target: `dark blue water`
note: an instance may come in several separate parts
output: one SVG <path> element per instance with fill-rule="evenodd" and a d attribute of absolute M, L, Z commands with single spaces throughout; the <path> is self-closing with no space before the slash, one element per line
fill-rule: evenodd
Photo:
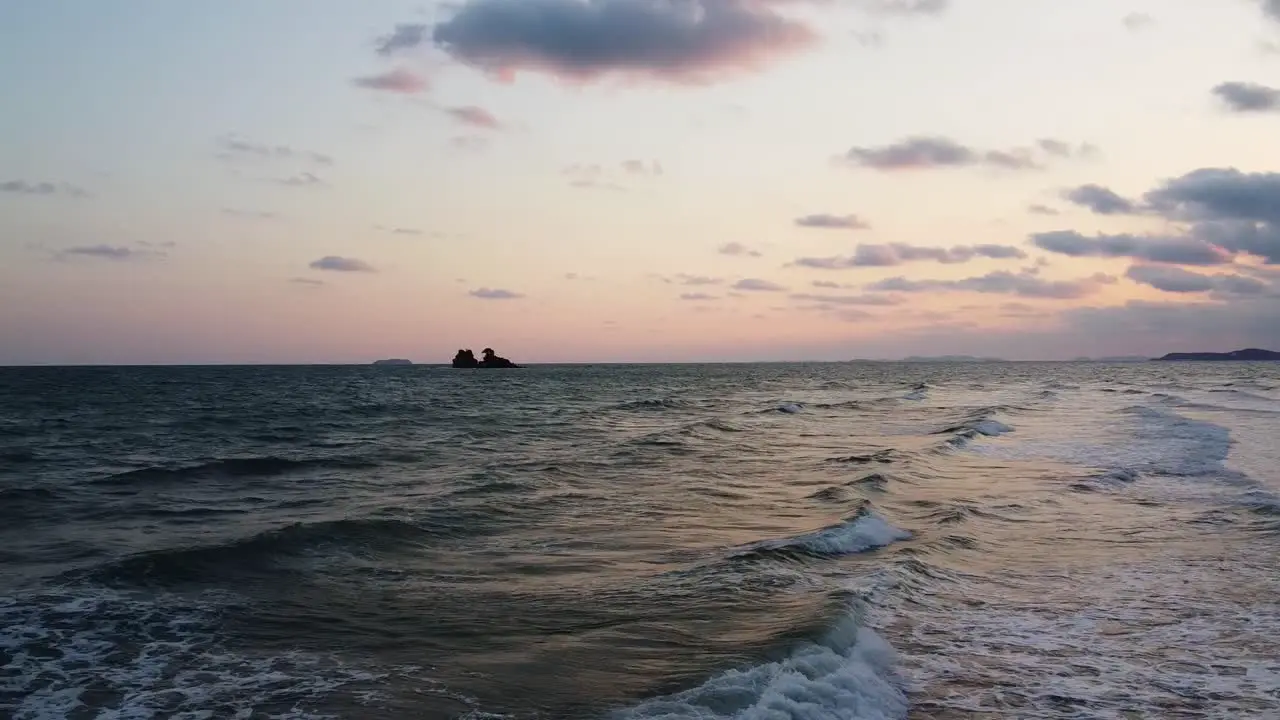
<path fill-rule="evenodd" d="M 20 718 L 983 718 L 1280 717 L 1280 495 L 1280 366 L 1260 364 L 1019 364 L 965 365 L 829 364 L 547 367 L 488 373 L 425 367 L 0 368 L 0 716 Z"/>

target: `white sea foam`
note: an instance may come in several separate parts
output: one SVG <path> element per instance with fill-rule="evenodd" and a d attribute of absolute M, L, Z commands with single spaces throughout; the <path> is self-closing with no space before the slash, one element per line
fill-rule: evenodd
<path fill-rule="evenodd" d="M 751 546 L 750 551 L 794 549 L 814 554 L 835 556 L 855 554 L 886 546 L 898 541 L 908 539 L 913 535 L 908 531 L 897 527 L 881 516 L 870 511 L 843 523 L 786 539 L 764 541 Z"/>
<path fill-rule="evenodd" d="M 1280 608 L 1272 600 L 1280 587 L 1263 566 L 1248 567 L 1227 559 L 1171 557 L 1135 565 L 1109 565 L 1070 572 L 1002 579 L 997 588 L 981 584 L 928 598 L 893 624 L 889 630 L 901 649 L 901 666 L 914 702 L 934 709 L 993 718 L 1092 718 L 1118 720 L 1134 717 L 1274 718 L 1280 693 L 1280 663 L 1275 652 L 1275 639 L 1280 632 Z"/>
<path fill-rule="evenodd" d="M 282 717 L 313 720 L 332 716 L 304 709 L 312 701 L 341 687 L 373 684 L 385 676 L 350 667 L 329 658 L 301 653 L 247 657 L 217 647 L 216 603 L 193 603 L 188 600 L 143 599 L 110 590 L 85 590 L 72 595 L 47 595 L 0 599 L 0 655 L 9 660 L 0 670 L 0 696 L 16 698 L 16 704 L 5 710 L 15 720 L 53 720 L 74 716 L 99 720 L 141 720 L 159 717 L 185 718 L 249 718 L 256 708 L 277 708 Z"/>
<path fill-rule="evenodd" d="M 670 696 L 648 700 L 612 714 L 614 720 L 720 720 L 900 720 L 907 715 L 908 703 L 893 673 L 894 650 L 871 630 L 860 626 L 850 617 L 821 640 L 804 644 L 783 660 L 725 672 L 692 689 Z"/>

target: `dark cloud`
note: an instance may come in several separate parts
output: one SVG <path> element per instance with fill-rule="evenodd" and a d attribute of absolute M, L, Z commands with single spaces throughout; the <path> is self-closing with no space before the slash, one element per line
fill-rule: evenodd
<path fill-rule="evenodd" d="M 506 300 L 521 299 L 525 295 L 504 289 L 494 289 L 483 287 L 478 289 L 470 291 L 469 294 L 473 297 L 490 300 Z"/>
<path fill-rule="evenodd" d="M 852 256 L 808 257 L 796 259 L 794 265 L 818 269 L 843 269 L 859 267 L 889 267 L 911 262 L 931 261 L 947 264 L 965 263 L 980 257 L 994 259 L 1021 259 L 1026 257 L 1026 253 L 1015 247 L 990 244 L 944 248 L 915 246 L 904 243 L 884 244 L 859 244 Z"/>
<path fill-rule="evenodd" d="M 1236 254 L 1245 253 L 1260 257 L 1270 264 L 1280 264 L 1280 173 L 1245 173 L 1233 168 L 1202 168 L 1170 180 L 1144 194 L 1141 201 L 1131 201 L 1096 185 L 1084 186 L 1068 193 L 1069 198 L 1102 214 L 1139 214 L 1160 217 L 1172 223 L 1185 224 L 1185 229 L 1164 236 L 1100 235 L 1091 238 L 1072 231 L 1059 231 L 1032 236 L 1033 243 L 1046 250 L 1071 256 L 1126 257 L 1153 262 L 1190 265 L 1220 265 L 1232 262 Z"/>
<path fill-rule="evenodd" d="M 31 182 L 20 180 L 0 181 L 0 192 L 27 195 L 63 195 L 73 197 L 86 197 L 88 192 L 77 186 L 68 183 L 43 181 Z"/>
<path fill-rule="evenodd" d="M 717 296 L 699 292 L 694 292 L 692 293 L 682 293 L 679 297 L 680 300 L 687 301 L 706 301 L 719 299 Z"/>
<path fill-rule="evenodd" d="M 323 153 L 295 148 L 286 145 L 261 143 L 231 134 L 218 137 L 216 141 L 220 150 L 217 156 L 226 160 L 244 159 L 249 160 L 262 160 L 271 159 L 309 162 L 321 165 L 333 165 L 333 157 Z"/>
<path fill-rule="evenodd" d="M 903 299 L 895 296 L 862 294 L 863 295 L 842 295 L 799 293 L 793 293 L 789 297 L 794 300 L 834 305 L 853 306 L 893 306 L 902 304 Z"/>
<path fill-rule="evenodd" d="M 771 4 L 757 0 L 687 0 L 680 2 L 653 2 L 649 0 L 467 0 L 451 18 L 433 27 L 433 43 L 461 63 L 508 77 L 521 70 L 543 72 L 574 80 L 589 80 L 611 73 L 680 82 L 705 82 L 730 72 L 757 70 L 765 61 L 806 48 L 816 40 L 816 33 L 806 25 L 779 15 Z M 383 44 L 390 52 L 422 45 L 425 35 L 415 27 L 400 26 Z"/>
<path fill-rule="evenodd" d="M 1032 204 L 1028 206 L 1027 211 L 1032 214 L 1051 216 L 1055 216 L 1061 213 L 1055 209 L 1042 204 Z"/>
<path fill-rule="evenodd" d="M 821 213 L 803 216 L 795 220 L 795 224 L 802 227 L 826 229 L 847 229 L 856 230 L 869 229 L 870 225 L 858 216 L 853 214 L 839 215 Z"/>
<path fill-rule="evenodd" d="M 1150 14 L 1139 12 L 1131 12 L 1122 19 L 1122 24 L 1129 30 L 1135 32 L 1149 27 L 1155 24 L 1155 20 Z"/>
<path fill-rule="evenodd" d="M 1046 251 L 1073 257 L 1130 258 L 1152 262 L 1187 265 L 1219 265 L 1231 263 L 1234 255 L 1218 246 L 1190 237 L 1170 236 L 1162 237 L 1138 236 L 1127 234 L 1086 236 L 1074 231 L 1053 231 L 1031 235 L 1031 240 L 1034 245 Z"/>
<path fill-rule="evenodd" d="M 1280 173 L 1244 173 L 1233 168 L 1207 168 L 1194 171 L 1169 181 L 1145 195 L 1146 202 L 1153 211 L 1171 220 L 1192 222 L 1185 240 L 1214 245 L 1228 253 L 1247 253 L 1263 258 L 1268 264 L 1280 264 Z"/>
<path fill-rule="evenodd" d="M 276 213 L 267 211 L 247 210 L 232 208 L 222 208 L 221 212 L 225 215 L 244 219 L 265 220 L 272 220 L 278 217 Z"/>
<path fill-rule="evenodd" d="M 306 187 L 317 186 L 325 184 L 323 180 L 316 175 L 310 172 L 302 172 L 292 176 L 278 179 L 277 182 L 282 185 L 293 187 Z"/>
<path fill-rule="evenodd" d="M 316 279 L 301 277 L 295 277 L 288 280 L 291 283 L 308 287 L 319 287 L 325 285 L 324 281 Z"/>
<path fill-rule="evenodd" d="M 359 259 L 336 256 L 326 256 L 310 263 L 309 267 L 319 270 L 346 272 L 375 272 L 373 267 Z"/>
<path fill-rule="evenodd" d="M 500 122 L 488 111 L 482 108 L 474 106 L 463 106 L 444 110 L 460 122 L 471 126 L 485 129 L 496 130 L 501 128 Z"/>
<path fill-rule="evenodd" d="M 770 292 L 781 292 L 786 290 L 786 287 L 770 281 L 756 278 L 745 278 L 735 283 L 732 288 L 743 291 Z"/>
<path fill-rule="evenodd" d="M 827 289 L 843 289 L 853 287 L 853 286 L 832 281 L 817 280 L 811 282 L 812 287 Z"/>
<path fill-rule="evenodd" d="M 1073 203 L 1090 209 L 1097 214 L 1109 215 L 1118 214 L 1132 214 L 1138 211 L 1133 201 L 1127 199 L 1107 188 L 1094 184 L 1086 184 L 1063 192 L 1062 196 L 1067 200 Z"/>
<path fill-rule="evenodd" d="M 762 256 L 760 252 L 752 249 L 739 242 L 730 242 L 723 245 L 718 248 L 718 253 L 723 255 L 736 256 L 758 257 Z"/>
<path fill-rule="evenodd" d="M 1253 83 L 1233 82 L 1224 82 L 1214 87 L 1211 92 L 1219 98 L 1230 110 L 1241 113 L 1258 112 L 1271 112 L 1280 111 L 1280 89 Z"/>
<path fill-rule="evenodd" d="M 982 276 L 955 280 L 910 280 L 904 277 L 895 277 L 869 284 L 866 289 L 873 291 L 918 293 L 923 292 L 972 292 L 988 294 L 1005 294 L 1031 298 L 1072 299 L 1082 298 L 1097 292 L 1101 286 L 1114 283 L 1116 278 L 1098 273 L 1088 278 L 1066 281 L 1055 281 L 1045 280 L 1032 273 L 1026 272 L 1014 273 L 1006 271 L 996 271 Z"/>
<path fill-rule="evenodd" d="M 1221 274 L 1207 275 L 1191 272 L 1175 266 L 1143 265 L 1132 265 L 1126 273 L 1126 277 L 1134 281 L 1169 293 L 1191 293 L 1214 292 L 1230 295 L 1261 295 L 1267 293 L 1271 286 L 1259 279 L 1233 274 Z"/>
<path fill-rule="evenodd" d="M 422 92 L 428 88 L 428 82 L 424 77 L 410 70 L 403 68 L 396 68 L 385 72 L 372 75 L 353 78 L 352 83 L 359 87 L 374 90 L 406 94 L 414 94 Z"/>
<path fill-rule="evenodd" d="M 1260 0 L 1264 13 L 1275 20 L 1280 21 L 1280 0 Z"/>

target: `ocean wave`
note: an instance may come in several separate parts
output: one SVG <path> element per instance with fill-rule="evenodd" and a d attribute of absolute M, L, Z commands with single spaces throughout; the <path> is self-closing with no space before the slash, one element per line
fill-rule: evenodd
<path fill-rule="evenodd" d="M 282 560 L 340 548 L 349 550 L 383 552 L 410 547 L 422 547 L 441 537 L 456 534 L 456 528 L 428 529 L 413 523 L 390 519 L 349 519 L 308 523 L 297 523 L 220 544 L 160 550 L 132 555 L 91 571 L 92 579 L 111 585 L 162 585 L 222 581 L 228 573 L 234 575 L 284 571 Z"/>
<path fill-rule="evenodd" d="M 840 456 L 836 457 L 828 458 L 826 462 L 853 464 L 868 464 L 872 463 L 885 464 L 889 464 L 895 462 L 898 458 L 899 452 L 893 449 L 883 449 L 868 454 Z"/>
<path fill-rule="evenodd" d="M 223 458 L 195 464 L 176 466 L 152 466 L 114 474 L 98 479 L 97 483 L 122 485 L 179 482 L 195 479 L 271 477 L 312 469 L 368 469 L 377 467 L 377 463 L 365 458 L 351 457 L 297 460 L 271 456 L 260 457 Z"/>
<path fill-rule="evenodd" d="M 756 542 L 733 554 L 732 558 L 763 558 L 767 557 L 790 558 L 800 556 L 823 558 L 857 554 L 877 549 L 912 537 L 912 533 L 896 526 L 870 508 L 869 503 L 864 503 L 852 517 L 840 523 L 789 538 Z"/>
<path fill-rule="evenodd" d="M 784 659 L 722 673 L 696 687 L 673 695 L 652 699 L 610 714 L 611 720 L 659 720 L 775 718 L 779 720 L 901 720 L 907 716 L 909 704 L 893 673 L 894 650 L 881 638 L 849 616 L 821 639 L 801 644 Z"/>

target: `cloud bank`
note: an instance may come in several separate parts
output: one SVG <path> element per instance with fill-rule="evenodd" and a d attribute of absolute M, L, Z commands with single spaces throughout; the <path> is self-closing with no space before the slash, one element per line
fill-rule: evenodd
<path fill-rule="evenodd" d="M 312 269 L 341 272 L 375 272 L 374 268 L 367 263 L 359 259 L 336 256 L 325 256 L 308 264 Z"/>
<path fill-rule="evenodd" d="M 932 261 L 944 264 L 955 264 L 967 262 L 978 258 L 999 259 L 1024 259 L 1027 253 L 1013 246 L 986 244 L 966 246 L 954 246 L 950 248 L 915 246 L 904 243 L 885 244 L 859 244 L 852 256 L 808 257 L 797 258 L 793 264 L 802 267 L 831 270 L 865 267 L 890 267 L 912 262 Z"/>

